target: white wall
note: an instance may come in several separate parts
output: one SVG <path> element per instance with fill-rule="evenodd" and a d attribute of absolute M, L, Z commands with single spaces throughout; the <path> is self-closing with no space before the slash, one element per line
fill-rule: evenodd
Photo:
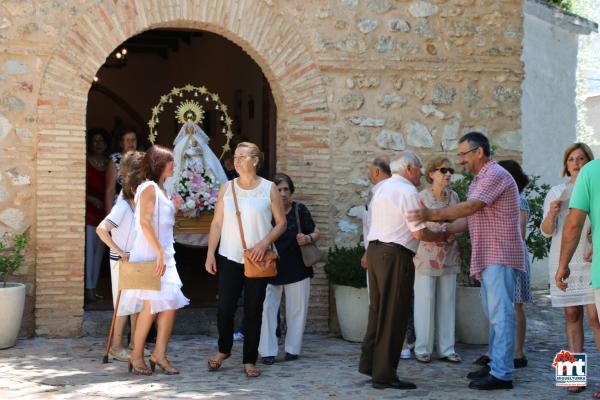
<path fill-rule="evenodd" d="M 525 78 L 522 85 L 523 93 L 521 107 L 522 111 L 523 167 L 527 174 L 541 176 L 540 182 L 554 185 L 559 183 L 562 169 L 562 156 L 565 148 L 576 139 L 575 127 L 577 115 L 575 103 L 576 75 L 578 44 L 578 35 L 555 24 L 539 18 L 526 9 L 524 16 L 524 44 L 522 60 L 525 64 Z M 537 288 L 546 288 L 548 284 L 547 260 L 532 263 L 532 287 Z M 540 5 L 528 1 L 529 5 L 535 7 L 545 7 Z"/>
<path fill-rule="evenodd" d="M 559 183 L 562 166 L 562 156 L 565 148 L 575 141 L 576 135 L 575 129 L 577 116 L 575 102 L 576 74 L 578 43 L 576 35 L 527 13 L 524 20 L 524 47 L 522 59 L 525 64 L 525 78 L 522 85 L 523 93 L 521 106 L 522 112 L 523 152 L 523 167 L 527 173 L 542 176 L 541 181 L 554 185 Z"/>
<path fill-rule="evenodd" d="M 588 97 L 585 102 L 586 110 L 586 121 L 589 127 L 592 129 L 594 138 L 598 141 L 600 141 L 600 95 L 595 95 L 597 96 Z M 600 157 L 600 153 L 594 151 L 596 157 Z"/>

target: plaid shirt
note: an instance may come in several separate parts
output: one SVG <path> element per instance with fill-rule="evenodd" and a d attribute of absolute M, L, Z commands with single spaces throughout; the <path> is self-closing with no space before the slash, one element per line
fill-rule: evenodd
<path fill-rule="evenodd" d="M 519 219 L 520 207 L 519 193 L 515 182 L 511 175 L 494 160 L 489 160 L 475 177 L 469 188 L 468 200 L 479 200 L 485 203 L 485 207 L 468 218 L 468 223 L 472 246 L 470 275 L 477 279 L 481 279 L 481 274 L 486 267 L 492 265 L 502 265 L 511 267 L 518 270 L 525 271 L 525 250 L 522 238 Z"/>

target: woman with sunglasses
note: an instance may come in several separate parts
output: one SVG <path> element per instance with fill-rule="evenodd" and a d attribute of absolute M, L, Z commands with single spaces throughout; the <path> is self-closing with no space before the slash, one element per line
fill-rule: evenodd
<path fill-rule="evenodd" d="M 437 332 L 438 354 L 441 360 L 454 363 L 461 363 L 461 358 L 455 351 L 455 309 L 456 277 L 460 264 L 459 248 L 457 242 L 445 243 L 426 242 L 422 241 L 414 258 L 415 270 L 414 293 L 414 324 L 416 337 L 415 348 L 415 357 L 418 362 L 430 363 L 434 342 L 434 332 Z M 430 186 L 422 191 L 419 196 L 424 205 L 429 209 L 440 208 L 454 205 L 460 202 L 457 193 L 447 187 L 455 170 L 450 166 L 450 161 L 444 157 L 435 157 L 426 164 L 425 177 Z M 427 222 L 427 227 L 433 231 L 444 230 L 447 222 Z"/>

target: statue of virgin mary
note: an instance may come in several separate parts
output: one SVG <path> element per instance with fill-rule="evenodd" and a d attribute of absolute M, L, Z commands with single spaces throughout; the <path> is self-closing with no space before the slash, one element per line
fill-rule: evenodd
<path fill-rule="evenodd" d="M 174 141 L 174 158 L 175 164 L 173 177 L 168 178 L 165 182 L 165 187 L 170 194 L 174 195 L 178 193 L 177 187 L 184 173 L 188 174 L 192 171 L 198 171 L 200 166 L 204 175 L 210 176 L 214 181 L 212 185 L 215 192 L 213 197 L 216 199 L 218 188 L 228 180 L 221 164 L 218 158 L 210 148 L 208 144 L 210 139 L 198 124 L 188 119 L 182 127 Z M 194 246 L 207 246 L 207 235 L 203 234 L 177 234 L 175 237 L 176 242 Z"/>

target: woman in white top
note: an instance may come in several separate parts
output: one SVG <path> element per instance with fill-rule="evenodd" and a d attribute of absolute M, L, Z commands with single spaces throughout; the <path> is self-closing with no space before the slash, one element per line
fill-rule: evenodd
<path fill-rule="evenodd" d="M 133 245 L 135 233 L 133 229 L 135 204 L 134 199 L 135 192 L 138 186 L 142 181 L 140 168 L 144 153 L 136 151 L 131 151 L 126 153 L 121 162 L 121 172 L 124 178 L 122 184 L 122 192 L 110 212 L 98 226 L 96 231 L 101 240 L 110 248 L 110 265 L 113 305 L 115 306 L 118 290 L 119 266 L 121 259 L 128 260 L 130 251 Z M 109 356 L 119 361 L 128 362 L 129 352 L 123 348 L 123 334 L 126 323 L 126 316 L 121 316 L 116 318 L 113 338 L 109 352 Z M 135 328 L 137 320 L 137 313 L 130 315 L 131 323 L 131 332 L 135 332 Z"/>
<path fill-rule="evenodd" d="M 557 288 L 555 282 L 555 276 L 558 266 L 563 228 L 566 217 L 569 211 L 569 203 L 573 186 L 581 169 L 588 162 L 594 159 L 591 149 L 585 143 L 574 143 L 566 149 L 563 159 L 563 176 L 569 176 L 569 181 L 551 188 L 546 197 L 544 204 L 544 218 L 541 225 L 541 231 L 544 236 L 552 238 L 549 259 L 549 278 L 552 307 L 564 307 L 567 339 L 570 352 L 582 353 L 584 340 L 583 323 L 584 305 L 587 310 L 589 323 L 595 335 L 596 344 L 600 349 L 600 325 L 598 318 L 591 281 L 591 249 L 589 233 L 590 229 L 590 220 L 586 219 L 581 239 L 569 265 L 571 273 L 568 279 L 568 287 L 565 292 Z M 580 391 L 578 387 L 572 387 L 568 391 Z"/>
<path fill-rule="evenodd" d="M 461 262 L 458 245 L 456 241 L 444 244 L 421 241 L 414 259 L 415 269 L 414 292 L 414 322 L 416 339 L 415 344 L 415 355 L 417 362 L 430 363 L 434 345 L 434 338 L 437 338 L 438 355 L 442 360 L 454 363 L 461 363 L 461 357 L 455 352 L 455 312 L 456 278 Z M 451 206 L 460 203 L 458 194 L 447 187 L 455 170 L 450 166 L 450 160 L 444 157 L 435 157 L 426 164 L 425 177 L 430 186 L 419 193 L 420 199 L 427 208 L 433 209 Z M 447 223 L 443 222 L 426 222 L 427 227 L 433 231 L 443 230 Z"/>
<path fill-rule="evenodd" d="M 134 230 L 135 236 L 129 259 L 133 262 L 156 261 L 156 274 L 161 277 L 161 291 L 143 290 L 126 290 L 122 292 L 118 315 L 127 315 L 135 313 L 142 307 L 134 334 L 134 347 L 129 362 L 129 370 L 136 374 L 149 375 L 154 371 L 155 365 L 159 366 L 165 374 L 179 374 L 178 370 L 172 366 L 166 355 L 167 347 L 175 320 L 176 310 L 190 304 L 181 291 L 182 284 L 175 265 L 173 241 L 173 227 L 175 220 L 175 206 L 164 189 L 164 180 L 173 174 L 174 164 L 172 151 L 160 146 L 152 146 L 146 153 L 142 162 L 143 175 L 147 180 L 138 187 L 135 198 L 136 205 Z M 158 314 L 156 343 L 150 360 L 151 371 L 144 363 L 143 352 L 147 335 L 156 314 Z"/>
<path fill-rule="evenodd" d="M 286 228 L 286 221 L 281 198 L 274 183 L 260 177 L 255 173 L 263 159 L 263 155 L 255 144 L 248 142 L 243 142 L 237 145 L 234 155 L 234 167 L 239 176 L 221 187 L 208 238 L 208 252 L 205 266 L 207 271 L 212 274 L 218 273 L 218 309 L 219 351 L 208 363 L 209 371 L 219 370 L 223 361 L 230 356 L 233 343 L 233 333 L 234 315 L 240 293 L 244 290 L 244 315 L 243 324 L 245 328 L 243 351 L 243 361 L 245 374 L 249 377 L 258 377 L 260 372 L 255 365 L 258 355 L 263 304 L 268 278 L 248 278 L 244 276 L 241 238 L 231 189 L 231 185 L 235 185 L 245 238 L 252 260 L 262 260 L 266 250 L 282 235 Z M 215 251 L 220 239 L 218 259 L 215 256 Z M 275 226 L 270 223 L 274 218 Z"/>

